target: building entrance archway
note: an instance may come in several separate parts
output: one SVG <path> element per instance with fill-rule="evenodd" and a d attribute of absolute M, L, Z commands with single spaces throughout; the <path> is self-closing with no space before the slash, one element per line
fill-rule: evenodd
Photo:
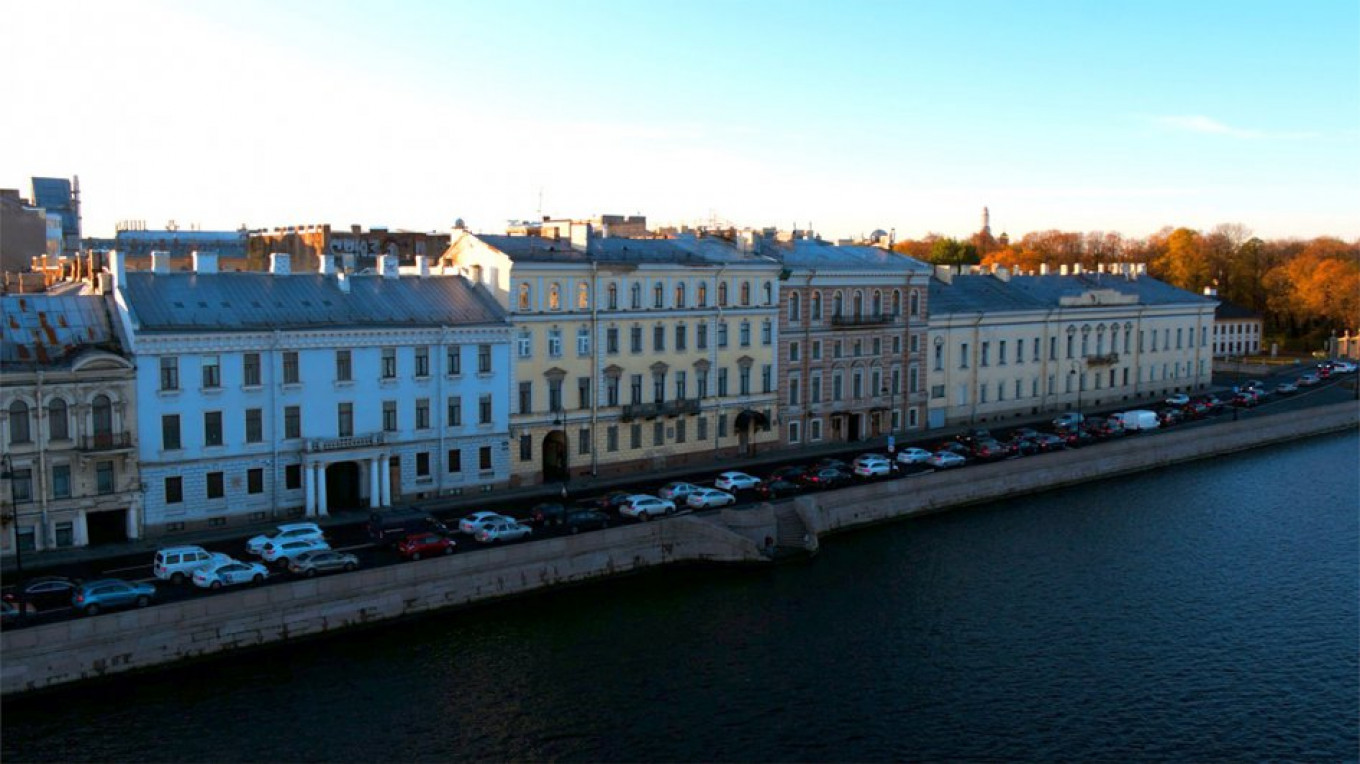
<path fill-rule="evenodd" d="M 327 510 L 341 510 L 358 508 L 362 506 L 360 495 L 360 466 L 357 462 L 347 461 L 334 463 L 327 466 L 325 472 L 325 494 Z"/>
<path fill-rule="evenodd" d="M 544 437 L 542 444 L 542 472 L 544 482 L 566 481 L 569 477 L 567 439 L 564 430 L 553 430 Z"/>

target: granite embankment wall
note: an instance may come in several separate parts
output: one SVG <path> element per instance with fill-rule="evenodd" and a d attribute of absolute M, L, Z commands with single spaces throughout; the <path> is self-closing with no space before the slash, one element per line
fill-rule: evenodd
<path fill-rule="evenodd" d="M 815 494 L 775 508 L 768 505 L 698 517 L 686 516 L 437 559 L 191 599 L 147 608 L 0 632 L 0 693 L 10 694 L 232 650 L 325 633 L 349 627 L 680 562 L 766 563 L 762 548 L 766 539 L 790 536 L 790 505 L 801 519 L 811 548 L 819 535 L 904 517 L 1131 473 L 1348 428 L 1360 425 L 1360 406 L 1348 403 L 1326 408 L 1130 437 L 1096 447 Z"/>

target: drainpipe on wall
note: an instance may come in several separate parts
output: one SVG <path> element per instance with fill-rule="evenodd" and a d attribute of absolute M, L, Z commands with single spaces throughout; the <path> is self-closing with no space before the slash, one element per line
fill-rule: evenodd
<path fill-rule="evenodd" d="M 601 354 L 601 342 L 598 333 L 598 262 L 592 259 L 591 264 L 591 291 L 589 296 L 591 309 L 590 321 L 591 351 L 590 387 L 591 393 L 590 430 L 591 436 L 590 451 L 592 476 L 598 476 L 598 403 L 601 391 L 598 387 L 599 371 L 603 358 Z"/>
<path fill-rule="evenodd" d="M 44 550 L 55 547 L 54 529 L 49 526 L 48 490 L 47 447 L 43 424 L 45 417 L 45 407 L 43 401 L 44 373 L 41 369 L 36 372 L 36 430 L 33 435 L 39 447 L 38 456 L 38 474 L 34 484 L 38 489 L 42 530 L 41 537 Z"/>
<path fill-rule="evenodd" d="M 273 473 L 271 477 L 272 495 L 270 513 L 271 519 L 276 519 L 278 515 L 279 495 L 279 476 L 278 472 L 279 460 L 280 422 L 282 415 L 278 408 L 277 391 L 277 381 L 275 371 L 275 358 L 279 341 L 279 330 L 274 330 L 271 336 L 269 357 L 270 361 L 270 383 L 269 387 L 272 416 L 270 429 L 273 452 Z M 305 470 L 306 466 L 304 462 L 300 468 Z M 265 370 L 261 369 L 262 375 Z"/>

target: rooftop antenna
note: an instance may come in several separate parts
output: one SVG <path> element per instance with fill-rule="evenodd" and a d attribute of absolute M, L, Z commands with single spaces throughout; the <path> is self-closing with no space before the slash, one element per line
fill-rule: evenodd
<path fill-rule="evenodd" d="M 543 201 L 543 188 L 541 185 L 538 191 L 538 199 L 537 214 L 540 220 L 542 219 Z"/>

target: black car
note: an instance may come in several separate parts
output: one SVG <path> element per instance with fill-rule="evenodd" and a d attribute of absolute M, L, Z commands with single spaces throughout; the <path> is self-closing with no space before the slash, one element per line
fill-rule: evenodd
<path fill-rule="evenodd" d="M 829 489 L 844 486 L 854 481 L 851 473 L 834 467 L 824 467 L 819 469 L 815 469 L 805 474 L 803 480 L 805 485 L 821 489 Z"/>
<path fill-rule="evenodd" d="M 1067 447 L 1067 440 L 1062 436 L 1050 433 L 1039 433 L 1033 440 L 1039 447 L 1041 452 L 1047 452 L 1063 450 Z"/>
<path fill-rule="evenodd" d="M 34 609 L 41 610 L 56 607 L 70 607 L 72 594 L 80 581 L 58 576 L 43 576 L 30 579 L 24 583 L 17 592 L 4 594 L 4 599 L 14 604 L 27 603 Z"/>
<path fill-rule="evenodd" d="M 979 438 L 974 440 L 970 449 L 971 456 L 978 461 L 995 461 L 1007 458 L 1010 454 L 1009 448 L 994 439 L 988 438 Z"/>
<path fill-rule="evenodd" d="M 762 483 L 767 483 L 776 481 L 791 482 L 789 483 L 798 482 L 806 471 L 806 468 L 799 466 L 784 466 L 773 470 Z"/>
<path fill-rule="evenodd" d="M 988 429 L 980 428 L 972 428 L 956 436 L 954 440 L 971 448 L 975 442 L 985 440 L 995 440 Z"/>
<path fill-rule="evenodd" d="M 1037 433 L 1033 436 L 1020 436 L 1014 437 L 1009 441 L 1008 445 L 1015 454 L 1021 456 L 1028 456 L 1040 453 L 1044 450 L 1039 442 Z"/>
<path fill-rule="evenodd" d="M 1164 427 L 1168 427 L 1181 422 L 1185 420 L 1185 412 L 1181 409 L 1170 407 L 1166 407 L 1157 410 L 1157 416 L 1160 426 Z"/>
<path fill-rule="evenodd" d="M 560 503 L 549 502 L 535 505 L 530 511 L 529 520 L 542 526 L 554 526 L 564 524 L 568 513 L 567 507 Z"/>
<path fill-rule="evenodd" d="M 1037 437 L 1040 433 L 1035 429 L 1028 427 L 1020 427 L 1012 431 L 1009 438 L 1013 441 L 1024 438 L 1027 439 L 1031 439 Z"/>
<path fill-rule="evenodd" d="M 600 511 L 617 513 L 620 507 L 628 503 L 628 499 L 634 494 L 628 492 L 614 491 L 606 494 L 596 500 L 596 506 Z"/>
<path fill-rule="evenodd" d="M 932 450 L 937 452 L 940 451 L 946 451 L 954 453 L 971 461 L 973 457 L 971 449 L 967 446 L 960 442 L 956 441 L 946 441 L 939 444 Z"/>
<path fill-rule="evenodd" d="M 562 523 L 568 533 L 575 534 L 583 530 L 595 530 L 607 528 L 609 525 L 610 517 L 603 512 L 596 510 L 583 509 L 566 511 L 563 516 Z"/>
<path fill-rule="evenodd" d="M 764 481 L 754 489 L 755 495 L 764 500 L 772 500 L 797 494 L 803 490 L 801 481 L 805 471 L 800 469 L 797 474 L 797 481 L 789 479 L 772 477 L 768 480 Z"/>
<path fill-rule="evenodd" d="M 815 462 L 810 471 L 816 471 L 826 469 L 834 469 L 842 471 L 848 474 L 852 472 L 852 468 L 850 464 L 842 460 L 834 458 L 826 457 Z"/>
<path fill-rule="evenodd" d="M 440 521 L 425 511 L 414 508 L 408 508 L 387 512 L 372 512 L 366 529 L 369 537 L 377 543 L 394 545 L 407 536 L 426 533 L 435 533 L 446 536 L 453 535 L 451 531 Z"/>

